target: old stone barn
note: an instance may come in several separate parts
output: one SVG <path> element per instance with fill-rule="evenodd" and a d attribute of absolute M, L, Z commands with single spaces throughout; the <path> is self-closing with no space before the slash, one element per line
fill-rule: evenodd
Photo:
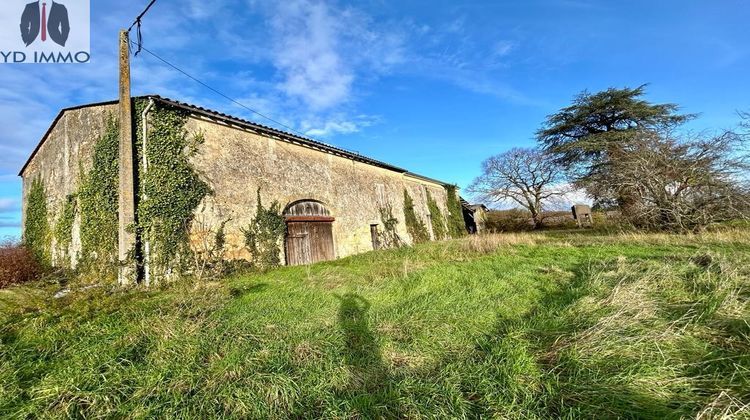
<path fill-rule="evenodd" d="M 279 264 L 298 265 L 339 258 L 389 246 L 458 236 L 465 233 L 461 204 L 455 187 L 352 152 L 207 109 L 156 96 L 134 98 L 132 103 L 133 183 L 135 218 L 126 231 L 137 237 L 129 255 L 141 274 L 151 278 L 172 274 L 179 270 L 196 270 L 208 257 L 264 263 L 277 258 Z M 52 266 L 76 267 L 82 264 L 104 270 L 118 262 L 118 195 L 123 190 L 117 179 L 122 168 L 118 160 L 118 102 L 82 105 L 61 111 L 20 172 L 23 182 L 23 209 L 24 239 L 38 256 Z"/>

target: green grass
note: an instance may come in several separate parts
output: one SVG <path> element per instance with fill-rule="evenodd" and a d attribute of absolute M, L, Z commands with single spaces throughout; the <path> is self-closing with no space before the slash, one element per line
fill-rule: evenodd
<path fill-rule="evenodd" d="M 53 299 L 54 286 L 36 285 L 0 291 L 0 418 L 58 417 L 303 418 L 481 418 L 745 418 L 750 412 L 750 230 L 740 229 L 695 236 L 682 236 L 567 232 L 487 236 L 372 253 L 308 267 L 289 267 L 262 274 L 241 276 L 214 283 L 181 282 L 158 290 L 99 288 L 77 291 L 61 299 Z"/>

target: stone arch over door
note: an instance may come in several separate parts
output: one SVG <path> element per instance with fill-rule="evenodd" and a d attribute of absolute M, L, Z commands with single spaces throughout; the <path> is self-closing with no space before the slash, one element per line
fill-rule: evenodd
<path fill-rule="evenodd" d="M 285 248 L 285 253 L 287 265 L 303 265 L 335 259 L 333 236 L 333 224 L 335 219 L 323 203 L 315 200 L 301 200 L 292 203 L 286 207 L 283 214 L 286 223 Z"/>

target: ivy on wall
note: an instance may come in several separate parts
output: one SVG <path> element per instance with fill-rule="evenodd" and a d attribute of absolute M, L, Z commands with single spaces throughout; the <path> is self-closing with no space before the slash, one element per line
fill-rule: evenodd
<path fill-rule="evenodd" d="M 148 102 L 144 100 L 138 100 L 135 107 L 136 115 L 136 147 L 138 160 L 136 164 L 139 168 L 137 210 L 137 228 L 143 241 L 149 241 L 151 249 L 150 261 L 152 273 L 157 277 L 167 274 L 176 268 L 184 268 L 184 264 L 179 263 L 189 261 L 189 227 L 194 217 L 194 211 L 200 203 L 211 191 L 208 185 L 203 181 L 188 160 L 197 153 L 197 148 L 205 140 L 201 134 L 191 134 L 184 128 L 188 118 L 188 112 L 171 107 L 158 104 L 148 114 L 148 136 L 144 150 L 141 115 Z M 142 159 L 145 152 L 148 165 L 147 171 L 142 170 Z"/>
<path fill-rule="evenodd" d="M 141 114 L 147 103 L 144 99 L 135 102 L 136 117 L 136 160 L 137 224 L 128 228 L 137 230 L 141 238 L 150 242 L 152 250 L 151 260 L 157 269 L 151 272 L 158 276 L 177 267 L 180 261 L 189 261 L 189 257 L 181 260 L 181 253 L 188 253 L 188 229 L 194 216 L 194 210 L 211 191 L 207 184 L 201 180 L 189 162 L 203 140 L 202 135 L 190 135 L 184 127 L 188 117 L 186 112 L 169 107 L 157 106 L 150 112 L 147 148 L 143 147 Z M 95 272 L 104 278 L 116 275 L 118 250 L 119 122 L 111 115 L 107 119 L 104 132 L 94 145 L 91 169 L 87 173 L 82 167 L 78 193 L 68 196 L 55 226 L 51 229 L 48 222 L 46 196 L 41 180 L 35 178 L 30 188 L 26 216 L 24 241 L 43 265 L 51 265 L 51 241 L 53 233 L 61 255 L 67 256 L 72 239 L 73 224 L 77 213 L 81 216 L 81 244 L 80 267 L 86 271 Z M 142 171 L 141 160 L 145 154 L 149 163 L 148 171 Z M 224 243 L 223 224 L 221 231 L 216 233 L 216 242 Z"/>
<path fill-rule="evenodd" d="M 428 207 L 432 220 L 432 228 L 434 237 L 436 240 L 440 240 L 445 239 L 446 235 L 446 227 L 445 220 L 441 211 L 437 203 L 433 198 L 429 191 L 427 191 L 427 203 Z"/>
<path fill-rule="evenodd" d="M 466 235 L 467 234 L 465 222 L 463 216 L 463 210 L 457 194 L 457 186 L 450 185 L 445 187 L 447 195 L 447 205 L 449 213 L 448 220 L 448 232 L 452 238 L 458 238 Z"/>
<path fill-rule="evenodd" d="M 383 231 L 380 232 L 378 240 L 380 248 L 387 249 L 399 247 L 403 246 L 403 242 L 396 230 L 399 221 L 393 214 L 392 206 L 389 203 L 384 206 L 379 208 L 380 218 L 383 225 Z"/>
<path fill-rule="evenodd" d="M 87 173 L 83 174 L 79 185 L 78 204 L 81 217 L 80 233 L 81 237 L 81 262 L 84 269 L 101 273 L 106 277 L 110 277 L 116 274 L 116 265 L 118 249 L 118 197 L 119 161 L 119 143 L 118 139 L 119 127 L 118 121 L 111 114 L 107 121 L 103 135 L 98 139 L 94 146 L 92 169 Z"/>
<path fill-rule="evenodd" d="M 77 209 L 77 196 L 73 194 L 67 196 L 60 216 L 55 226 L 54 234 L 61 259 L 65 262 L 64 266 L 68 266 L 70 261 L 69 256 L 69 250 L 72 240 L 72 231 Z"/>
<path fill-rule="evenodd" d="M 51 243 L 51 233 L 48 219 L 47 196 L 43 182 L 38 178 L 33 179 L 28 193 L 24 231 L 24 242 L 38 262 L 44 267 L 49 267 L 51 264 L 50 249 Z"/>
<path fill-rule="evenodd" d="M 257 192 L 257 205 L 256 214 L 248 227 L 242 230 L 245 237 L 245 244 L 253 259 L 253 263 L 258 267 L 262 269 L 267 269 L 280 266 L 280 252 L 281 254 L 280 242 L 285 232 L 286 226 L 279 203 L 275 200 L 268 208 L 264 208 L 261 199 L 260 187 Z"/>
<path fill-rule="evenodd" d="M 417 215 L 414 206 L 413 200 L 406 189 L 404 189 L 404 213 L 407 230 L 414 243 L 421 243 L 429 241 L 429 234 L 426 226 L 422 220 Z"/>

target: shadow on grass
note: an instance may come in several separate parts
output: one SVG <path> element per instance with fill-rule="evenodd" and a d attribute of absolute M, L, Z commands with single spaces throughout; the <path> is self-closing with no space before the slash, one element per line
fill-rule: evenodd
<path fill-rule="evenodd" d="M 339 393 L 339 398 L 347 400 L 351 408 L 364 418 L 401 418 L 397 393 L 392 390 L 394 381 L 383 359 L 377 339 L 370 326 L 368 311 L 372 305 L 364 298 L 354 293 L 348 293 L 341 296 L 333 295 L 339 300 L 338 323 L 344 337 L 343 350 L 343 358 L 349 370 L 350 378 L 347 387 Z"/>

